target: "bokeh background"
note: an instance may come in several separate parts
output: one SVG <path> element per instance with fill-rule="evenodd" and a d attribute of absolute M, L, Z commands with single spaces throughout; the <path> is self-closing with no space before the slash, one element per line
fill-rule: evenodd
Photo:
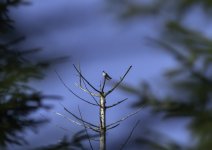
<path fill-rule="evenodd" d="M 124 149 L 167 150 L 210 150 L 212 138 L 212 114 L 211 110 L 212 90 L 211 64 L 212 60 L 211 21 L 211 10 L 212 2 L 208 0 L 201 1 L 197 0 L 113 0 L 103 1 L 91 0 L 87 1 L 77 0 L 62 0 L 58 1 L 46 0 L 27 1 L 17 0 L 1 0 L 0 5 L 0 60 L 0 80 L 1 84 L 0 91 L 0 118 L 0 148 L 12 150 L 35 149 L 57 149 L 61 150 L 68 149 L 89 149 L 88 141 L 82 128 L 72 123 L 66 119 L 56 114 L 57 112 L 71 118 L 70 114 L 64 110 L 63 106 L 79 115 L 78 106 L 81 108 L 83 118 L 98 125 L 98 109 L 79 100 L 67 89 L 59 79 L 56 73 L 57 72 L 66 84 L 81 97 L 92 99 L 74 85 L 79 80 L 72 64 L 80 64 L 82 72 L 90 82 L 98 88 L 103 79 L 102 70 L 108 72 L 113 79 L 107 85 L 107 89 L 113 86 L 132 64 L 132 69 L 125 79 L 122 85 L 108 98 L 107 103 L 111 104 L 127 97 L 128 101 L 108 111 L 107 123 L 111 123 L 142 107 L 144 107 L 139 113 L 125 121 L 119 126 L 108 132 L 107 149 L 119 149 L 128 137 L 137 120 L 141 121 Z M 98 142 L 92 141 L 93 146 L 98 150 Z"/>

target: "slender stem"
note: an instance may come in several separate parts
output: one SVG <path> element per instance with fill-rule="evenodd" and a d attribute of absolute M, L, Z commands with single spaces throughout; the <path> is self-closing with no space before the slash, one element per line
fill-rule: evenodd
<path fill-rule="evenodd" d="M 101 95 L 100 100 L 100 150 L 106 150 L 106 105 L 105 105 L 106 103 L 104 95 Z"/>
<path fill-rule="evenodd" d="M 106 84 L 106 78 L 104 78 L 103 85 L 101 91 L 104 92 L 105 82 Z"/>

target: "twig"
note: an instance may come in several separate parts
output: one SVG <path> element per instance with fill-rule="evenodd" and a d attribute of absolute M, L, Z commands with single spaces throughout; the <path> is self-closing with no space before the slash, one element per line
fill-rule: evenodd
<path fill-rule="evenodd" d="M 90 87 L 94 90 L 99 93 L 100 93 L 102 92 L 98 90 L 91 84 L 90 83 L 81 73 L 74 64 L 73 65 L 75 69 L 78 73 Z"/>
<path fill-rule="evenodd" d="M 108 127 L 112 126 L 121 122 L 136 114 L 141 110 L 141 108 L 144 108 L 142 107 L 138 109 L 138 110 L 126 116 L 115 122 L 108 125 L 106 126 Z"/>
<path fill-rule="evenodd" d="M 93 99 L 98 106 L 99 106 L 99 104 L 95 98 L 94 96 L 99 97 L 99 93 L 98 95 L 91 92 L 88 88 L 84 80 L 82 80 L 83 83 L 85 88 L 85 90 L 81 84 L 82 84 L 81 82 L 80 85 L 80 86 L 76 84 L 80 89 L 87 93 L 89 93 L 89 94 Z"/>
<path fill-rule="evenodd" d="M 92 97 L 95 96 L 99 97 L 99 94 L 92 93 L 92 92 L 88 89 L 84 79 L 83 80 L 81 75 L 79 75 L 80 83 L 79 88 L 80 88 L 85 92 L 89 93 Z M 82 75 L 82 72 L 79 64 L 79 70 Z M 82 83 L 83 81 L 84 86 L 83 88 Z M 94 101 L 98 102 L 96 100 Z M 84 87 L 85 87 L 85 88 L 84 89 Z M 94 99 L 95 99 L 95 98 L 94 97 Z M 97 103 L 97 104 L 98 104 L 99 103 Z"/>
<path fill-rule="evenodd" d="M 72 132 L 73 134 L 73 132 L 63 127 L 58 125 L 59 124 L 54 124 L 55 126 L 63 130 Z M 40 112 L 40 115 L 44 118 L 48 120 L 48 118 L 42 114 Z"/>
<path fill-rule="evenodd" d="M 122 100 L 117 102 L 117 103 L 114 104 L 109 106 L 106 106 L 106 108 L 110 108 L 122 103 L 123 102 L 127 100 L 129 98 L 126 98 Z"/>
<path fill-rule="evenodd" d="M 107 128 L 107 131 L 116 127 L 120 125 L 121 124 L 117 124 L 111 127 Z"/>
<path fill-rule="evenodd" d="M 83 121 L 83 125 L 85 129 L 86 134 L 89 142 L 90 148 L 93 150 L 93 149 L 90 139 L 86 126 L 84 122 L 85 121 Z M 83 120 L 82 115 L 81 111 L 80 110 L 79 106 L 78 105 L 78 109 L 80 116 L 81 120 Z"/>
<path fill-rule="evenodd" d="M 66 115 L 60 114 L 62 113 L 55 112 L 56 114 L 66 119 L 67 120 L 72 122 L 73 123 L 74 123 L 79 126 L 83 126 L 84 125 L 70 118 L 65 116 Z M 86 124 L 86 128 L 88 128 L 96 132 L 98 132 L 100 131 L 95 128 Z"/>
<path fill-rule="evenodd" d="M 96 103 L 96 104 L 100 105 L 99 104 L 95 98 L 94 96 L 98 96 L 99 98 L 99 95 L 92 95 L 90 91 L 87 87 L 85 81 L 83 79 L 83 83 L 85 87 L 89 93 L 90 95 Z"/>
<path fill-rule="evenodd" d="M 99 105 L 97 101 L 94 96 L 94 93 L 90 92 L 88 89 L 85 89 L 81 86 L 76 83 L 75 84 L 75 85 L 85 92 L 87 93 L 92 97 L 96 104 L 96 105 L 100 106 Z M 96 94 L 95 96 L 97 96 Z"/>
<path fill-rule="evenodd" d="M 132 135 L 135 129 L 138 125 L 140 121 L 141 120 L 138 120 L 131 131 L 128 137 L 122 146 L 121 146 L 120 150 L 121 150 L 126 146 Z"/>
<path fill-rule="evenodd" d="M 80 72 L 81 72 L 81 70 L 80 63 L 78 67 Z M 80 81 L 80 85 L 81 87 L 81 83 L 82 79 L 81 81 L 81 76 L 79 76 Z"/>
<path fill-rule="evenodd" d="M 87 100 L 83 98 L 82 98 L 72 91 L 65 83 L 61 77 L 58 73 L 59 72 L 55 71 L 59 79 L 62 83 L 68 90 L 69 91 L 75 96 L 81 100 L 89 104 L 96 106 L 98 106 L 98 105 L 88 101 L 89 100 Z"/>
<path fill-rule="evenodd" d="M 131 65 L 126 72 L 123 76 L 124 77 L 121 77 L 119 82 L 110 90 L 104 95 L 106 96 L 112 92 L 114 91 L 112 90 L 115 90 L 120 84 L 128 73 L 132 67 Z"/>
<path fill-rule="evenodd" d="M 102 93 L 104 92 L 105 82 L 106 84 L 106 78 L 104 77 L 103 85 L 101 89 Z"/>
<path fill-rule="evenodd" d="M 101 85 L 102 87 L 101 83 L 102 85 L 101 80 L 99 84 L 99 89 L 101 89 Z"/>
<path fill-rule="evenodd" d="M 62 114 L 58 112 L 56 112 L 54 113 L 68 120 L 68 121 L 72 121 L 71 122 L 76 124 L 80 126 L 82 126 L 82 124 L 70 118 L 69 118 Z"/>
<path fill-rule="evenodd" d="M 98 128 L 99 127 L 95 125 L 86 121 L 81 119 L 73 113 L 63 106 L 64 110 L 71 114 L 72 116 L 78 120 L 83 122 L 91 126 Z"/>
<path fill-rule="evenodd" d="M 82 85 L 78 85 L 76 82 L 75 85 L 83 91 L 93 96 L 99 97 L 99 95 L 91 92 L 92 91 L 88 90 L 87 85 L 85 89 Z"/>

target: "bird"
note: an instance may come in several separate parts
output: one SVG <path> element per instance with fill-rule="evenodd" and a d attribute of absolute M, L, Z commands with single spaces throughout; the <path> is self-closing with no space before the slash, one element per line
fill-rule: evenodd
<path fill-rule="evenodd" d="M 111 80 L 112 78 L 104 71 L 103 70 L 102 74 L 106 80 Z"/>

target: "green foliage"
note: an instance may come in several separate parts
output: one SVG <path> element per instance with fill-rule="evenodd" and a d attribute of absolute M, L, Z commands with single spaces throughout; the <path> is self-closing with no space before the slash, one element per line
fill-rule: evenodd
<path fill-rule="evenodd" d="M 212 49 L 212 40 L 200 32 L 185 26 L 184 20 L 186 15 L 191 9 L 192 7 L 197 6 L 205 12 L 205 15 L 211 16 L 212 0 L 206 0 L 161 0 L 148 4 L 138 3 L 134 1 L 128 1 L 126 0 L 122 7 L 123 11 L 118 11 L 119 16 L 122 15 L 124 19 L 131 18 L 135 16 L 147 16 L 152 15 L 160 17 L 165 11 L 167 15 L 163 15 L 164 27 L 162 31 L 162 38 L 159 40 L 151 39 L 153 43 L 157 43 L 160 48 L 165 50 L 169 53 L 172 54 L 179 63 L 177 67 L 166 72 L 165 75 L 169 84 L 169 90 L 166 96 L 162 98 L 153 93 L 150 86 L 146 83 L 144 85 L 141 89 L 130 87 L 121 87 L 124 89 L 139 96 L 139 100 L 132 106 L 139 107 L 143 105 L 151 109 L 155 116 L 159 114 L 163 116 L 161 122 L 165 119 L 171 119 L 186 118 L 190 120 L 187 126 L 195 142 L 185 145 L 181 145 L 174 143 L 170 144 L 169 139 L 165 138 L 164 135 L 160 135 L 150 128 L 148 130 L 148 134 L 141 135 L 141 137 L 137 139 L 136 143 L 147 147 L 147 149 L 159 150 L 160 149 L 166 150 L 167 149 L 172 150 L 176 149 L 195 150 L 207 150 L 212 149 L 212 102 Z M 142 10 L 145 6 L 150 11 L 143 13 Z M 160 139 L 166 139 L 165 142 Z"/>
<path fill-rule="evenodd" d="M 50 65 L 50 61 L 42 62 L 32 62 L 29 57 L 34 53 L 38 51 L 38 49 L 26 50 L 19 50 L 17 45 L 25 39 L 23 38 L 14 38 L 15 40 L 8 39 L 8 35 L 13 36 L 14 29 L 13 22 L 8 15 L 10 7 L 17 6 L 24 1 L 18 0 L 9 0 L 0 2 L 0 86 L 0 138 L 0 147 L 6 147 L 10 144 L 16 144 L 21 145 L 27 143 L 22 133 L 27 129 L 36 129 L 40 125 L 46 122 L 46 119 L 37 119 L 30 117 L 31 114 L 42 108 L 47 109 L 51 107 L 43 103 L 43 99 L 58 99 L 59 97 L 43 95 L 42 93 L 32 88 L 28 83 L 29 81 L 37 79 L 41 79 L 44 77 L 43 70 Z"/>
<path fill-rule="evenodd" d="M 1 83 L 0 92 L 0 116 L 1 120 L 0 129 L 1 134 L 0 137 L 0 145 L 6 146 L 7 143 L 22 144 L 27 142 L 17 134 L 23 132 L 25 128 L 33 128 L 46 121 L 42 119 L 38 120 L 32 119 L 34 118 L 29 117 L 30 114 L 41 108 L 46 108 L 44 109 L 51 108 L 47 105 L 44 105 L 42 101 L 45 98 L 58 98 L 51 96 L 46 96 L 32 88 L 27 84 L 31 79 L 41 79 L 43 76 L 40 70 L 44 67 L 40 63 L 34 64 L 31 63 L 24 58 L 24 53 L 19 53 L 16 51 L 10 50 L 7 46 L 2 44 L 1 46 L 0 65 L 0 85 Z"/>
<path fill-rule="evenodd" d="M 165 18 L 169 20 L 170 18 L 171 17 L 179 19 L 179 20 L 183 18 L 189 9 L 197 5 L 203 7 L 203 8 L 210 17 L 212 4 L 211 0 L 161 0 L 155 0 L 157 1 L 152 0 L 144 2 L 143 1 L 131 0 L 110 0 L 108 5 L 109 9 L 113 11 L 121 18 L 125 20 L 130 19 L 137 16 L 141 16 L 145 17 L 150 16 L 160 16 L 165 14 L 168 16 L 162 16 Z"/>
<path fill-rule="evenodd" d="M 145 97 L 145 99 L 141 96 L 140 102 L 135 104 L 134 106 L 144 105 L 148 106 L 152 109 L 155 114 L 162 113 L 165 119 L 184 118 L 188 118 L 191 120 L 188 125 L 189 130 L 193 136 L 197 141 L 193 149 L 198 150 L 208 149 L 212 148 L 211 142 L 212 140 L 212 106 L 211 104 L 212 84 L 211 75 L 212 77 L 211 66 L 212 62 L 210 58 L 212 57 L 212 40 L 208 39 L 202 35 L 187 29 L 179 26 L 177 24 L 168 27 L 171 33 L 178 33 L 176 34 L 172 34 L 173 38 L 166 42 L 156 41 L 161 47 L 166 49 L 170 53 L 179 61 L 180 65 L 177 69 L 169 70 L 165 75 L 169 80 L 172 90 L 174 94 L 168 94 L 167 97 L 163 98 L 162 99 L 153 94 L 149 94 L 149 97 Z M 182 47 L 181 48 L 179 49 L 170 45 L 178 43 L 177 44 L 178 47 Z M 183 52 L 181 49 L 183 47 L 184 47 Z M 151 145 L 154 143 L 148 143 Z M 167 148 L 170 149 L 175 149 L 173 148 Z"/>
<path fill-rule="evenodd" d="M 13 21 L 9 16 L 9 8 L 12 7 L 16 7 L 16 6 L 29 4 L 29 2 L 24 0 L 1 0 L 0 3 L 0 34 L 6 34 L 15 28 L 13 26 Z"/>
<path fill-rule="evenodd" d="M 29 129 L 36 130 L 40 126 L 47 122 L 49 120 L 39 118 L 35 119 L 32 115 L 37 111 L 41 109 L 49 109 L 52 107 L 44 103 L 44 99 L 60 99 L 60 96 L 45 95 L 41 92 L 33 88 L 28 83 L 33 80 L 40 80 L 44 78 L 44 73 L 45 69 L 57 62 L 63 60 L 68 57 L 62 57 L 54 59 L 47 59 L 44 61 L 40 61 L 32 60 L 31 57 L 36 53 L 41 50 L 36 48 L 34 49 L 22 50 L 17 46 L 24 42 L 24 37 L 18 38 L 14 37 L 15 29 L 13 25 L 13 20 L 10 19 L 9 15 L 9 9 L 12 7 L 18 6 L 22 4 L 29 4 L 22 0 L 6 0 L 0 3 L 0 86 L 0 144 L 0 148 L 6 149 L 8 145 L 16 144 L 20 146 L 28 143 L 24 136 L 24 130 Z M 48 146 L 39 148 L 39 149 L 54 150 L 58 149 L 62 150 L 67 149 L 83 148 L 81 141 L 86 140 L 84 132 L 79 132 L 69 141 L 65 138 L 60 142 L 53 145 Z"/>

